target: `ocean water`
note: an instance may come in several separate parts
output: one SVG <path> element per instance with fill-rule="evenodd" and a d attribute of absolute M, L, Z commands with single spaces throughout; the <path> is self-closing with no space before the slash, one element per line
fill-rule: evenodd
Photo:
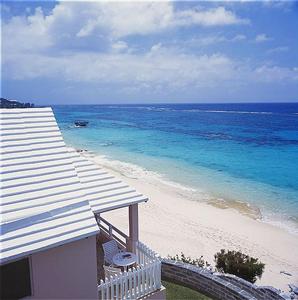
<path fill-rule="evenodd" d="M 198 199 L 245 203 L 260 210 L 262 220 L 285 228 L 298 234 L 298 103 L 286 104 L 172 104 L 146 105 L 89 105 L 57 106 L 53 107 L 58 123 L 68 144 L 77 148 L 87 149 L 105 156 L 109 159 L 122 161 L 139 167 L 173 183 L 199 194 Z M 76 119 L 89 120 L 88 128 L 76 128 L 72 125 Z"/>

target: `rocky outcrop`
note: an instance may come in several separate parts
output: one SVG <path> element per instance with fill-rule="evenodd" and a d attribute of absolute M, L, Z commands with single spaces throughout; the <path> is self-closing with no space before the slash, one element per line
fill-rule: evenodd
<path fill-rule="evenodd" d="M 30 103 L 22 103 L 15 100 L 9 100 L 4 98 L 0 98 L 0 108 L 30 108 L 34 107 L 34 104 Z"/>

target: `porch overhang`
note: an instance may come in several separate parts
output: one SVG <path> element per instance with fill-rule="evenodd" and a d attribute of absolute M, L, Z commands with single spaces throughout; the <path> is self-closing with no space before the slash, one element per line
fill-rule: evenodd
<path fill-rule="evenodd" d="M 95 162 L 71 148 L 69 148 L 69 152 L 81 183 L 82 189 L 89 203 L 94 214 L 98 214 L 116 209 L 122 208 L 148 201 L 148 198 L 117 178 L 110 174 L 104 169 L 102 168 Z"/>

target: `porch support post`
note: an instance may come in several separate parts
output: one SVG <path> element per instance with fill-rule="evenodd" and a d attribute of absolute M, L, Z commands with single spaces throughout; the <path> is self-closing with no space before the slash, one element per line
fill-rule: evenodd
<path fill-rule="evenodd" d="M 138 204 L 134 204 L 129 206 L 129 241 L 127 247 L 128 247 L 128 251 L 135 253 L 136 251 L 136 242 L 137 242 L 139 238 L 138 221 Z"/>
<path fill-rule="evenodd" d="M 96 219 L 98 226 L 100 223 L 100 213 L 96 213 L 95 215 L 95 219 Z"/>

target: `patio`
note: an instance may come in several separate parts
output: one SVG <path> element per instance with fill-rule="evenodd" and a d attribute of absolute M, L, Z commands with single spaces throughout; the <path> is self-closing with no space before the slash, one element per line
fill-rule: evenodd
<path fill-rule="evenodd" d="M 101 299 L 137 299 L 151 294 L 161 288 L 161 263 L 158 255 L 145 245 L 138 241 L 134 242 L 135 245 L 132 247 L 129 237 L 106 220 L 98 216 L 96 217 L 100 228 L 100 232 L 97 236 L 97 277 L 99 297 Z M 116 240 L 118 245 L 119 249 L 128 249 L 137 255 L 137 262 L 131 266 L 128 270 L 107 278 L 103 266 L 105 264 L 104 259 L 104 254 L 102 244 L 113 239 Z"/>

